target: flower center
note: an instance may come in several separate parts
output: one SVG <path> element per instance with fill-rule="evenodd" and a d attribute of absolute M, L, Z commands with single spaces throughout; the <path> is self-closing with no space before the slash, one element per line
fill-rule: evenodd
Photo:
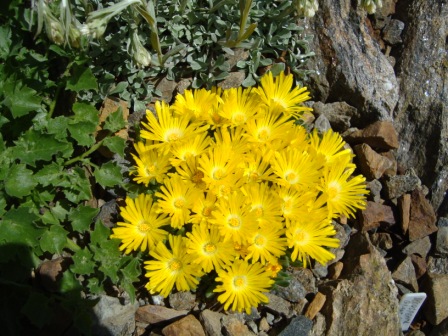
<path fill-rule="evenodd" d="M 204 207 L 203 211 L 202 212 L 202 213 L 204 217 L 209 217 L 211 215 L 212 209 L 211 207 Z"/>
<path fill-rule="evenodd" d="M 174 259 L 169 262 L 168 267 L 171 271 L 175 271 L 179 270 L 182 266 L 182 262 L 177 259 Z"/>
<path fill-rule="evenodd" d="M 168 142 L 171 142 L 179 140 L 182 136 L 182 132 L 178 129 L 172 129 L 167 132 L 166 137 L 165 137 Z"/>
<path fill-rule="evenodd" d="M 197 184 L 198 183 L 202 182 L 203 176 L 204 178 L 204 173 L 201 171 L 197 171 L 192 177 L 191 179 L 193 183 Z"/>
<path fill-rule="evenodd" d="M 234 122 L 239 124 L 242 123 L 246 121 L 246 115 L 244 113 L 240 112 L 236 112 L 233 117 L 233 120 Z"/>
<path fill-rule="evenodd" d="M 256 171 L 254 171 L 250 173 L 250 179 L 254 182 L 256 182 L 258 180 L 259 176 L 258 172 Z"/>
<path fill-rule="evenodd" d="M 151 229 L 150 225 L 149 225 L 144 221 L 140 222 L 137 226 L 137 229 L 142 233 L 146 233 Z"/>
<path fill-rule="evenodd" d="M 293 184 L 297 183 L 298 181 L 298 174 L 297 174 L 293 171 L 288 171 L 285 175 L 285 179 L 288 183 Z"/>
<path fill-rule="evenodd" d="M 340 185 L 336 182 L 331 182 L 328 186 L 327 190 L 327 194 L 329 199 L 334 199 L 338 198 L 340 191 Z"/>
<path fill-rule="evenodd" d="M 294 239 L 297 245 L 307 245 L 310 239 L 310 235 L 306 232 L 302 230 L 299 229 L 295 234 L 295 239 Z"/>
<path fill-rule="evenodd" d="M 215 244 L 211 243 L 206 243 L 208 244 L 205 244 L 203 248 L 204 252 L 208 254 L 212 254 L 216 252 L 216 248 L 217 249 Z"/>
<path fill-rule="evenodd" d="M 155 165 L 148 165 L 150 166 L 146 166 L 145 169 L 145 173 L 148 175 L 152 175 L 152 174 L 156 169 Z"/>
<path fill-rule="evenodd" d="M 263 246 L 265 245 L 267 240 L 266 239 L 265 237 L 259 234 L 255 237 L 254 241 L 255 245 L 259 246 Z"/>
<path fill-rule="evenodd" d="M 272 100 L 274 103 L 273 105 L 276 107 L 279 107 L 284 109 L 288 107 L 288 106 L 284 100 L 285 99 L 283 99 L 279 97 L 273 97 Z"/>
<path fill-rule="evenodd" d="M 255 209 L 255 215 L 258 217 L 262 217 L 264 213 L 263 207 L 262 205 L 258 205 Z"/>
<path fill-rule="evenodd" d="M 235 287 L 239 288 L 245 286 L 247 282 L 246 277 L 244 276 L 235 276 L 233 283 Z"/>
<path fill-rule="evenodd" d="M 179 208 L 183 208 L 185 205 L 185 200 L 182 196 L 181 198 L 177 198 L 174 202 L 174 206 L 179 209 Z"/>
<path fill-rule="evenodd" d="M 222 180 L 220 179 L 224 178 L 225 173 L 224 169 L 217 167 L 219 168 L 214 168 L 212 174 L 213 179 L 218 180 Z"/>
<path fill-rule="evenodd" d="M 234 215 L 235 216 L 230 217 L 228 220 L 228 224 L 233 228 L 239 228 L 241 225 L 241 221 L 238 217 Z"/>
<path fill-rule="evenodd" d="M 258 139 L 261 141 L 267 141 L 269 139 L 270 135 L 270 133 L 268 129 L 264 128 L 262 129 L 258 132 Z"/>

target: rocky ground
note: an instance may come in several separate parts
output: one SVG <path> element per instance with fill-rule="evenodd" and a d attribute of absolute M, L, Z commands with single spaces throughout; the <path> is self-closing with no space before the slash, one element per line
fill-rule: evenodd
<path fill-rule="evenodd" d="M 314 35 L 313 45 L 316 55 L 308 66 L 316 72 L 309 87 L 315 100 L 312 104 L 315 114 L 314 127 L 323 130 L 331 128 L 341 133 L 356 155 L 355 160 L 361 173 L 367 177 L 370 191 L 367 208 L 359 213 L 356 220 L 345 220 L 335 223 L 342 246 L 335 250 L 336 259 L 326 266 L 315 265 L 312 269 L 289 269 L 292 279 L 286 288 L 276 288 L 269 293 L 270 303 L 253 310 L 251 315 L 220 311 L 219 305 L 201 304 L 192 293 L 174 293 L 165 300 L 157 296 L 131 304 L 124 298 L 102 296 L 94 309 L 97 335 L 394 335 L 448 335 L 448 302 L 445 297 L 448 287 L 448 71 L 447 37 L 448 33 L 448 5 L 445 0 L 384 0 L 382 10 L 369 17 L 350 0 L 319 0 L 320 9 L 313 20 L 306 22 L 308 32 Z M 427 298 L 408 331 L 401 332 L 399 314 L 399 300 L 405 293 L 426 292 Z M 189 84 L 187 79 L 177 83 L 161 80 L 157 84 L 165 100 L 170 101 L 174 93 L 181 92 Z M 239 86 L 245 75 L 235 71 L 222 85 L 226 87 Z M 242 51 L 235 56 L 244 59 Z"/>

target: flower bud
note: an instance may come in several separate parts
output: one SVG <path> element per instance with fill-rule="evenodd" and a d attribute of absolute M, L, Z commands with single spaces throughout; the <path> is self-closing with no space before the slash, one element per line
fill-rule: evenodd
<path fill-rule="evenodd" d="M 131 36 L 131 43 L 130 52 L 128 49 L 128 51 L 131 55 L 136 63 L 137 67 L 146 67 L 150 65 L 151 63 L 151 55 L 148 51 L 142 44 L 138 36 L 138 35 L 137 31 L 133 31 L 132 35 Z"/>

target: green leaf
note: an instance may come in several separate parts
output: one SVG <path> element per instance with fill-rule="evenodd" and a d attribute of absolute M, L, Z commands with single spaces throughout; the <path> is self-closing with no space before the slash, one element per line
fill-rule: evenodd
<path fill-rule="evenodd" d="M 34 175 L 35 178 L 38 183 L 45 187 L 49 185 L 58 185 L 59 182 L 63 181 L 63 177 L 62 175 L 64 174 L 62 170 L 63 168 L 62 166 L 54 162 L 51 163 L 46 165 L 39 171 Z"/>
<path fill-rule="evenodd" d="M 104 291 L 100 285 L 100 281 L 98 278 L 94 277 L 87 279 L 87 286 L 89 290 L 90 293 L 95 294 L 99 294 L 103 292 L 105 292 Z"/>
<path fill-rule="evenodd" d="M 83 169 L 79 167 L 76 167 L 68 170 L 63 176 L 65 179 L 56 185 L 64 187 L 63 191 L 66 197 L 70 202 L 74 203 L 78 203 L 85 200 L 89 200 L 91 197 L 90 183 Z"/>
<path fill-rule="evenodd" d="M 73 67 L 73 72 L 69 79 L 68 79 L 66 87 L 71 90 L 76 92 L 80 92 L 82 90 L 89 90 L 91 89 L 97 91 L 98 87 L 98 84 L 95 77 L 92 72 L 90 68 L 82 65 L 75 64 Z"/>
<path fill-rule="evenodd" d="M 96 129 L 97 125 L 89 122 L 79 122 L 73 123 L 68 125 L 68 129 L 70 133 L 71 137 L 72 137 L 77 141 L 79 146 L 86 146 L 90 147 L 95 143 L 95 139 L 93 133 Z"/>
<path fill-rule="evenodd" d="M 9 210 L 4 216 L 2 221 L 0 219 L 0 240 L 9 243 L 15 243 L 34 247 L 38 246 L 38 237 L 40 237 L 44 230 L 37 227 L 34 223 L 38 218 L 36 214 L 32 212 L 33 208 L 22 206 L 18 208 Z"/>
<path fill-rule="evenodd" d="M 47 134 L 43 134 L 33 130 L 28 130 L 16 143 L 16 147 L 14 153 L 21 162 L 34 166 L 36 162 L 40 160 L 47 161 L 51 161 L 54 155 L 61 153 L 63 157 L 69 157 L 73 151 L 72 145 L 65 141 L 56 140 L 54 136 Z"/>
<path fill-rule="evenodd" d="M 4 99 L 3 104 L 8 107 L 14 119 L 27 114 L 32 111 L 38 111 L 41 107 L 41 102 L 42 98 L 38 95 L 36 91 L 28 87 L 21 82 L 16 80 L 12 76 L 3 84 L 3 89 Z"/>
<path fill-rule="evenodd" d="M 110 234 L 110 229 L 105 226 L 101 221 L 96 221 L 94 230 L 91 234 L 90 239 L 91 237 L 91 243 L 100 245 L 102 242 L 107 240 Z"/>
<path fill-rule="evenodd" d="M 125 120 L 123 118 L 123 113 L 121 107 L 119 107 L 116 111 L 112 113 L 106 118 L 105 123 L 103 127 L 103 129 L 109 130 L 114 133 L 124 128 L 125 128 L 126 124 Z"/>
<path fill-rule="evenodd" d="M 67 238 L 68 232 L 62 226 L 58 225 L 52 225 L 49 230 L 45 231 L 41 238 L 40 242 L 40 246 L 43 252 L 47 251 L 54 254 L 55 253 L 61 254 L 62 250 L 66 247 L 67 243 Z"/>
<path fill-rule="evenodd" d="M 256 85 L 256 81 L 253 78 L 252 74 L 249 74 L 246 78 L 242 83 L 242 86 L 246 87 L 250 87 Z"/>
<path fill-rule="evenodd" d="M 67 134 L 67 127 L 70 120 L 70 119 L 64 116 L 60 116 L 55 118 L 51 118 L 48 122 L 47 127 L 47 132 L 50 134 L 54 134 L 55 138 L 56 139 L 62 141 L 66 140 Z"/>
<path fill-rule="evenodd" d="M 103 143 L 110 151 L 119 155 L 124 158 L 124 150 L 126 146 L 126 140 L 118 136 L 113 136 L 115 137 L 109 137 L 105 139 Z"/>
<path fill-rule="evenodd" d="M 72 107 L 74 114 L 74 120 L 80 122 L 89 122 L 98 125 L 99 121 L 99 113 L 97 109 L 93 106 L 89 104 L 77 102 Z"/>
<path fill-rule="evenodd" d="M 139 276 L 141 275 L 141 267 L 140 269 L 141 262 L 136 258 L 132 258 L 130 262 L 123 268 L 122 267 L 121 271 L 123 275 L 127 280 L 131 282 L 135 282 L 139 280 Z"/>
<path fill-rule="evenodd" d="M 49 323 L 52 317 L 52 312 L 49 306 L 49 298 L 42 294 L 34 291 L 31 291 L 27 301 L 22 308 L 21 311 L 29 320 L 32 324 L 39 328 L 41 328 L 48 323 Z"/>
<path fill-rule="evenodd" d="M 6 177 L 5 182 L 5 190 L 8 195 L 16 197 L 21 197 L 29 195 L 33 189 L 37 184 L 37 182 L 33 175 L 33 173 L 31 170 L 27 169 L 25 164 L 17 164 L 13 165 Z"/>
<path fill-rule="evenodd" d="M 128 86 L 130 84 L 126 81 L 121 81 L 123 82 L 119 82 L 109 93 L 109 95 L 111 95 L 123 92 Z"/>
<path fill-rule="evenodd" d="M 111 162 L 107 162 L 107 163 L 102 165 L 101 168 L 95 170 L 94 173 L 97 182 L 103 187 L 111 187 L 121 185 L 123 181 L 123 178 L 121 173 L 120 168 Z"/>
<path fill-rule="evenodd" d="M 1 26 L 0 29 L 0 59 L 5 60 L 6 60 L 10 53 L 10 49 L 12 44 L 11 37 L 11 28 L 8 26 Z"/>
<path fill-rule="evenodd" d="M 60 292 L 65 293 L 78 293 L 82 289 L 81 286 L 74 273 L 73 273 L 69 270 L 68 270 L 62 273 L 62 275 L 60 288 Z"/>
<path fill-rule="evenodd" d="M 272 73 L 272 74 L 274 77 L 279 75 L 280 73 L 284 71 L 285 67 L 285 63 L 275 63 L 271 66 L 270 70 Z"/>
<path fill-rule="evenodd" d="M 102 242 L 99 248 L 97 247 L 91 247 L 94 251 L 94 259 L 100 264 L 99 269 L 103 274 L 111 279 L 113 283 L 118 283 L 119 278 L 118 275 L 122 265 L 122 257 L 119 248 L 120 240 L 107 240 Z"/>
<path fill-rule="evenodd" d="M 93 273 L 95 268 L 95 264 L 92 258 L 93 254 L 86 248 L 81 250 L 80 250 L 75 253 L 72 258 L 74 263 L 70 268 L 73 273 L 84 275 L 88 275 Z"/>
<path fill-rule="evenodd" d="M 71 222 L 72 227 L 75 231 L 79 232 L 83 232 L 89 230 L 90 226 L 92 223 L 95 216 L 99 213 L 99 209 L 93 208 L 87 206 L 79 205 L 78 207 L 72 210 L 68 217 Z"/>

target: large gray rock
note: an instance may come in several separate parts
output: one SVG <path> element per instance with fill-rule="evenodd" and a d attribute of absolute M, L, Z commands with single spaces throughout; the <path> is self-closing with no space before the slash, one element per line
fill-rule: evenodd
<path fill-rule="evenodd" d="M 400 148 L 397 154 L 397 160 L 404 169 L 413 167 L 424 184 L 431 188 L 431 202 L 436 210 L 440 207 L 445 197 L 444 208 L 437 211 L 442 215 L 448 213 L 448 200 L 444 194 L 448 187 L 448 78 L 446 48 L 446 37 L 448 33 L 448 7 L 445 1 L 435 0 L 416 0 L 414 1 L 400 1 L 397 5 L 396 15 L 398 19 L 404 22 L 406 26 L 402 36 L 403 40 L 403 47 L 400 53 L 401 57 L 397 61 L 396 70 L 400 85 L 400 97 L 394 113 L 394 123 L 399 134 L 400 142 Z"/>
<path fill-rule="evenodd" d="M 366 20 L 366 12 L 361 10 L 356 11 L 350 0 L 319 0 L 319 10 L 311 22 L 311 32 L 314 36 L 312 48 L 317 54 L 308 64 L 309 68 L 318 71 L 311 78 L 310 88 L 314 99 L 328 103 L 339 101 L 343 101 L 358 109 L 362 117 L 350 123 L 355 126 L 364 126 L 373 121 L 380 120 L 392 120 L 392 114 L 398 99 L 398 86 L 393 68 L 370 33 Z"/>
<path fill-rule="evenodd" d="M 399 306 L 397 296 L 398 292 L 384 259 L 371 243 L 367 235 L 358 232 L 351 238 L 346 250 L 346 254 L 343 259 L 344 265 L 344 270 L 340 280 L 330 281 L 322 285 L 319 289 L 325 295 L 327 299 L 321 312 L 326 318 L 326 335 L 400 335 L 400 323 L 398 314 Z"/>

